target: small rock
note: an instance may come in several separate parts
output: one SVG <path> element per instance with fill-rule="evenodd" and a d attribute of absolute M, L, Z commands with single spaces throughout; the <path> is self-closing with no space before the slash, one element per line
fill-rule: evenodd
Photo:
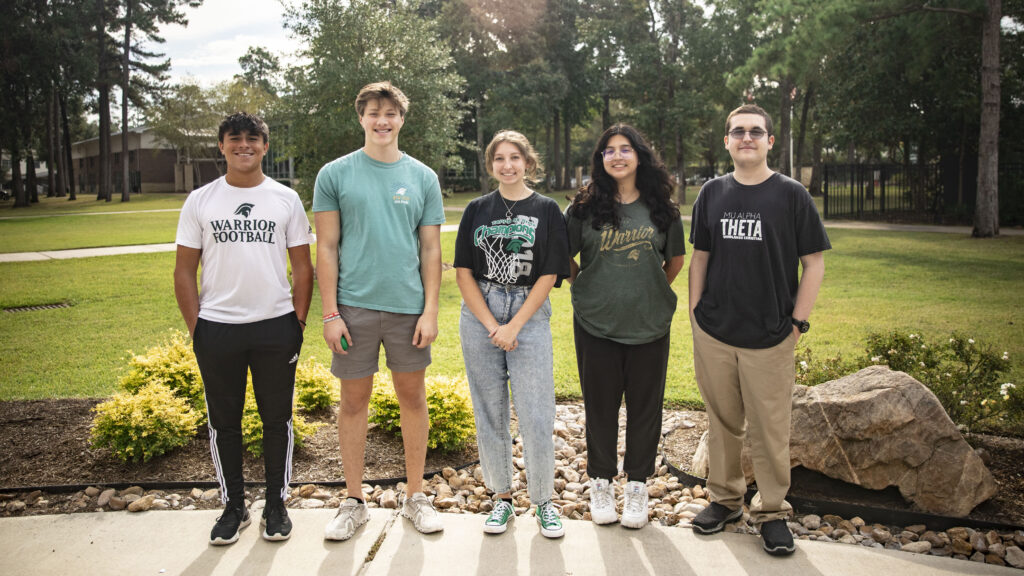
<path fill-rule="evenodd" d="M 8 502 L 6 509 L 12 512 L 20 512 L 26 509 L 26 502 L 19 500 L 16 500 Z"/>
<path fill-rule="evenodd" d="M 204 494 L 203 490 L 199 488 L 193 488 L 190 492 L 190 496 L 193 500 L 197 500 L 201 499 Z"/>
<path fill-rule="evenodd" d="M 561 494 L 561 498 L 568 501 L 573 502 L 577 501 L 579 497 L 576 493 L 566 490 Z"/>
<path fill-rule="evenodd" d="M 438 484 L 435 488 L 435 494 L 438 499 L 447 498 L 451 498 L 454 494 L 452 488 L 446 484 Z"/>
<path fill-rule="evenodd" d="M 969 540 L 969 535 L 966 528 L 962 527 L 954 527 L 947 530 L 946 529 L 946 533 L 952 541 L 956 539 L 967 541 Z"/>
<path fill-rule="evenodd" d="M 85 489 L 85 494 L 91 498 L 95 497 L 102 491 L 98 487 L 90 486 Z"/>
<path fill-rule="evenodd" d="M 1002 566 L 1006 565 L 1005 561 L 997 555 L 990 553 L 985 555 L 985 563 L 991 564 Z"/>
<path fill-rule="evenodd" d="M 668 493 L 668 489 L 667 485 L 663 482 L 659 481 L 655 481 L 652 485 L 648 487 L 648 493 L 649 497 L 659 499 L 664 497 Z"/>
<path fill-rule="evenodd" d="M 989 555 L 993 554 L 1001 558 L 1005 558 L 1006 552 L 1006 546 L 1000 542 L 989 546 Z"/>
<path fill-rule="evenodd" d="M 979 551 L 977 551 L 969 557 L 970 561 L 981 563 L 985 563 L 985 554 Z"/>
<path fill-rule="evenodd" d="M 203 492 L 201 496 L 200 495 L 200 500 L 205 501 L 211 501 L 220 497 L 220 491 L 214 487 Z"/>
<path fill-rule="evenodd" d="M 923 534 L 927 529 L 925 525 L 921 524 L 914 525 L 908 526 L 904 530 L 909 531 L 919 535 Z"/>
<path fill-rule="evenodd" d="M 914 553 L 921 554 L 925 553 L 931 550 L 932 546 L 930 542 L 926 541 L 918 541 L 905 544 L 902 546 L 902 550 L 908 552 Z"/>
<path fill-rule="evenodd" d="M 42 496 L 42 490 L 34 490 L 27 495 L 24 500 L 27 505 L 31 505 Z"/>
<path fill-rule="evenodd" d="M 997 544 L 1002 542 L 1002 539 L 996 530 L 991 530 L 985 534 L 986 543 L 990 546 Z"/>
<path fill-rule="evenodd" d="M 319 499 L 324 501 L 328 500 L 333 497 L 333 494 L 325 490 L 319 488 L 309 497 L 312 498 Z"/>
<path fill-rule="evenodd" d="M 802 525 L 809 530 L 816 530 L 820 528 L 821 524 L 821 518 L 817 515 L 811 514 L 803 517 L 801 520 Z"/>
<path fill-rule="evenodd" d="M 980 532 L 974 532 L 970 537 L 969 541 L 974 549 L 977 551 L 984 553 L 988 551 L 988 543 L 986 539 L 984 534 Z"/>
<path fill-rule="evenodd" d="M 109 500 L 108 505 L 111 510 L 117 511 L 124 510 L 128 503 L 126 499 L 119 496 L 112 496 Z"/>
<path fill-rule="evenodd" d="M 850 519 L 851 524 L 852 524 L 856 527 L 864 526 L 866 524 L 864 520 L 859 517 L 855 517 Z"/>
<path fill-rule="evenodd" d="M 139 512 L 148 510 L 152 507 L 153 503 L 156 498 L 154 495 L 145 495 L 147 496 L 142 496 L 136 499 L 128 505 L 129 512 Z"/>
<path fill-rule="evenodd" d="M 168 500 L 159 498 L 155 498 L 152 502 L 150 509 L 153 510 L 167 510 L 172 506 Z"/>
<path fill-rule="evenodd" d="M 952 555 L 952 552 L 949 547 L 944 546 L 942 547 L 933 547 L 929 552 L 930 556 L 931 555 L 942 557 L 948 557 Z"/>
<path fill-rule="evenodd" d="M 123 496 L 132 495 L 132 494 L 140 496 L 144 494 L 144 490 L 139 486 L 132 486 L 121 491 L 120 495 Z"/>
<path fill-rule="evenodd" d="M 312 484 L 303 484 L 299 488 L 298 496 L 302 498 L 311 498 L 317 490 L 316 486 Z"/>
<path fill-rule="evenodd" d="M 314 498 L 306 498 L 299 502 L 298 508 L 305 509 L 316 509 L 325 507 L 325 501 L 320 499 Z"/>
<path fill-rule="evenodd" d="M 904 530 L 900 535 L 900 539 L 903 544 L 910 542 L 917 542 L 920 538 L 918 534 L 912 531 Z"/>
<path fill-rule="evenodd" d="M 838 528 L 840 523 L 843 519 L 836 515 L 827 514 L 822 517 L 824 522 L 825 522 L 834 528 Z"/>
<path fill-rule="evenodd" d="M 123 496 L 124 500 L 129 504 L 141 498 L 142 498 L 142 496 L 135 494 L 130 494 Z"/>
<path fill-rule="evenodd" d="M 954 554 L 962 554 L 960 555 L 968 556 L 972 554 L 974 550 L 972 545 L 967 541 L 960 539 L 952 539 L 950 545 L 951 548 Z"/>
<path fill-rule="evenodd" d="M 397 509 L 398 507 L 397 496 L 394 490 L 388 489 L 383 492 L 379 500 L 380 508 L 391 509 Z"/>
<path fill-rule="evenodd" d="M 1011 546 L 1006 548 L 1005 560 L 1007 564 L 1016 568 L 1024 568 L 1024 552 L 1019 546 Z"/>
<path fill-rule="evenodd" d="M 702 499 L 706 497 L 706 493 L 704 488 L 699 484 L 694 486 L 692 490 L 692 494 L 694 498 L 700 498 Z"/>

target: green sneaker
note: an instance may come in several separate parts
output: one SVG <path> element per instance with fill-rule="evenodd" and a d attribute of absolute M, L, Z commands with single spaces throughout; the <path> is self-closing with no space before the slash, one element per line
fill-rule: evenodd
<path fill-rule="evenodd" d="M 503 500 L 499 500 L 493 509 L 485 522 L 484 529 L 484 533 L 495 534 L 504 533 L 507 529 L 509 524 L 515 516 L 514 508 L 510 503 Z"/>
<path fill-rule="evenodd" d="M 542 535 L 549 538 L 558 538 L 564 536 L 564 528 L 560 518 L 560 512 L 552 502 L 548 501 L 538 506 L 535 513 Z"/>

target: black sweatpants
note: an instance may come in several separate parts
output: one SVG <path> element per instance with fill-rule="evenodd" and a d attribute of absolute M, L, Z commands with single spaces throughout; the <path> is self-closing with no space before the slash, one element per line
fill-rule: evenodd
<path fill-rule="evenodd" d="M 589 476 L 610 479 L 617 474 L 618 413 L 624 396 L 626 404 L 626 448 L 622 470 L 630 480 L 643 481 L 653 473 L 662 424 L 662 409 L 669 351 L 669 334 L 649 343 L 634 345 L 625 344 L 591 335 L 574 319 L 574 331 L 578 368 L 585 407 L 588 457 L 587 472 Z"/>
<path fill-rule="evenodd" d="M 202 376 L 207 406 L 211 452 L 224 503 L 240 503 L 244 501 L 244 482 L 242 466 L 242 433 L 241 426 L 247 378 L 247 372 L 251 370 L 255 397 L 263 426 L 263 448 L 268 500 L 283 499 L 290 479 L 293 444 L 292 415 L 295 374 L 302 342 L 302 330 L 295 312 L 280 317 L 246 324 L 228 324 L 199 319 L 194 331 L 193 346 Z"/>

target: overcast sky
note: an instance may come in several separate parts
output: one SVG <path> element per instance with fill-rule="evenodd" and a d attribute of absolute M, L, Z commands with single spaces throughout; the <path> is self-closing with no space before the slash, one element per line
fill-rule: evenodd
<path fill-rule="evenodd" d="M 174 83 L 190 75 L 205 86 L 228 80 L 241 71 L 237 60 L 252 46 L 261 46 L 278 56 L 296 51 L 297 42 L 289 38 L 283 26 L 283 8 L 280 0 L 204 0 L 199 8 L 186 10 L 188 26 L 167 25 L 160 31 L 166 42 L 153 48 L 171 58 L 171 76 Z M 289 61 L 284 57 L 281 64 Z"/>

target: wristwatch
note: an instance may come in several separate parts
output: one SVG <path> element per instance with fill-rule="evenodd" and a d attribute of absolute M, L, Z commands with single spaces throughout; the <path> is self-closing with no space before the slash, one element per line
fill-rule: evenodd
<path fill-rule="evenodd" d="M 799 320 L 795 318 L 791 317 L 792 324 L 797 327 L 799 332 L 802 334 L 808 332 L 810 328 L 810 323 L 806 320 Z"/>

